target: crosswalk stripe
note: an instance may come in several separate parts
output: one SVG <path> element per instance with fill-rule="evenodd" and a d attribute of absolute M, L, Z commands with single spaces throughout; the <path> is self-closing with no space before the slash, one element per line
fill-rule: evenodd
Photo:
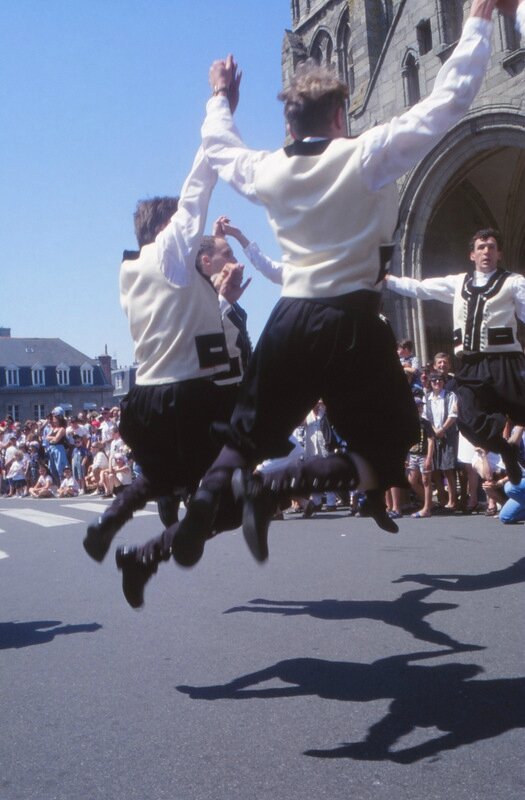
<path fill-rule="evenodd" d="M 0 550 L 0 560 L 3 559 L 10 557 L 8 555 L 8 554 L 3 551 Z"/>
<path fill-rule="evenodd" d="M 33 509 L 24 508 L 22 509 L 0 509 L 0 514 L 44 527 L 62 526 L 76 524 L 84 521 L 76 518 L 59 515 Z"/>
<path fill-rule="evenodd" d="M 95 512 L 99 514 L 103 513 L 106 507 L 103 505 L 96 502 L 92 502 L 86 501 L 87 502 L 71 503 L 64 504 L 62 507 Z M 156 511 L 140 510 L 133 513 L 134 517 L 155 515 Z"/>
<path fill-rule="evenodd" d="M 98 513 L 99 514 L 103 513 L 107 506 L 104 504 L 93 502 L 85 501 L 87 502 L 83 502 L 62 504 L 62 508 L 70 508 Z"/>

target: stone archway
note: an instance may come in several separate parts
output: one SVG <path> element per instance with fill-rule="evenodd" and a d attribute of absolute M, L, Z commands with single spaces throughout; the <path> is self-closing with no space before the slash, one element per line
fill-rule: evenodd
<path fill-rule="evenodd" d="M 505 266 L 515 271 L 525 271 L 525 120 L 521 114 L 495 111 L 492 106 L 490 113 L 478 113 L 469 117 L 457 126 L 408 177 L 401 189 L 400 214 L 401 245 L 394 271 L 418 279 L 448 274 L 465 270 L 468 266 L 468 242 L 473 232 L 482 227 L 496 227 L 502 232 L 505 243 Z M 410 335 L 422 360 L 426 361 L 438 350 L 451 351 L 451 306 L 432 301 L 424 303 L 397 297 L 392 303 L 392 294 L 388 292 L 387 309 L 398 335 Z"/>

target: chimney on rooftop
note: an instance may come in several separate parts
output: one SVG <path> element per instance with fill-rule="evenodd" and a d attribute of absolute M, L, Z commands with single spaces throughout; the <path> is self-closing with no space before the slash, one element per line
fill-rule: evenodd
<path fill-rule="evenodd" d="M 106 353 L 97 357 L 105 377 L 107 383 L 112 385 L 111 372 L 111 356 Z M 107 352 L 107 346 L 106 349 Z"/>

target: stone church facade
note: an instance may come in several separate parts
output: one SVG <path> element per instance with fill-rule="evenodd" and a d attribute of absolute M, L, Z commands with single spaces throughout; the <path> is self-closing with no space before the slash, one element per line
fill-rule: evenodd
<path fill-rule="evenodd" d="M 493 54 L 483 85 L 468 114 L 423 161 L 399 182 L 400 208 L 399 244 L 391 268 L 394 273 L 420 278 L 431 277 L 463 271 L 468 268 L 468 242 L 475 229 L 493 226 L 502 232 L 505 241 L 504 262 L 507 269 L 525 271 L 525 42 L 521 42 L 511 20 L 499 14 L 494 16 Z M 285 33 L 282 54 L 283 82 L 286 86 L 298 63 L 308 57 L 333 65 L 351 89 L 347 115 L 348 134 L 355 135 L 400 113 L 430 93 L 437 72 L 454 47 L 471 4 L 469 0 L 291 0 L 292 28 Z M 439 350 L 451 351 L 451 306 L 432 301 L 421 303 L 385 292 L 385 311 L 398 335 L 411 337 L 423 362 Z"/>

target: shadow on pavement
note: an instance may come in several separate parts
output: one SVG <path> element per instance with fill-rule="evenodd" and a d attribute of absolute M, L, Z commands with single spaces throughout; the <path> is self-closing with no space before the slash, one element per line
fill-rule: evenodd
<path fill-rule="evenodd" d="M 443 589 L 449 591 L 475 591 L 500 587 L 525 582 L 525 556 L 504 569 L 477 575 L 451 574 L 406 574 L 392 583 L 415 582 L 437 589 Z"/>
<path fill-rule="evenodd" d="M 221 685 L 199 687 L 177 686 L 178 690 L 195 699 L 262 699 L 307 696 L 350 702 L 364 702 L 392 698 L 388 711 L 383 718 L 371 726 L 364 741 L 345 742 L 332 749 L 305 750 L 305 755 L 321 758 L 347 758 L 359 760 L 388 760 L 401 764 L 409 764 L 448 750 L 498 736 L 508 731 L 525 726 L 525 677 L 490 680 L 471 680 L 484 670 L 477 665 L 450 663 L 433 666 L 413 665 L 409 662 L 449 655 L 450 650 L 387 657 L 370 664 L 338 662 L 309 658 L 288 659 Z M 417 728 L 438 729 L 443 733 L 414 746 L 393 749 L 397 743 Z M 288 685 L 257 689 L 260 684 L 276 680 Z"/>
<path fill-rule="evenodd" d="M 95 623 L 72 625 L 62 625 L 62 621 L 50 620 L 22 622 L 8 622 L 0 623 L 0 649 L 21 648 L 50 642 L 58 635 L 65 635 L 88 632 L 94 632 L 102 628 L 101 624 Z"/>
<path fill-rule="evenodd" d="M 271 613 L 285 616 L 306 615 L 319 619 L 334 620 L 370 619 L 403 629 L 417 639 L 459 651 L 484 649 L 481 646 L 462 644 L 443 632 L 433 629 L 423 618 L 435 612 L 457 609 L 458 605 L 449 603 L 423 603 L 422 601 L 434 592 L 433 588 L 411 590 L 393 601 L 371 601 L 324 599 L 320 601 L 279 601 L 260 598 L 252 600 L 249 605 L 234 607 L 224 613 L 234 613 L 244 611 L 255 613 Z"/>

